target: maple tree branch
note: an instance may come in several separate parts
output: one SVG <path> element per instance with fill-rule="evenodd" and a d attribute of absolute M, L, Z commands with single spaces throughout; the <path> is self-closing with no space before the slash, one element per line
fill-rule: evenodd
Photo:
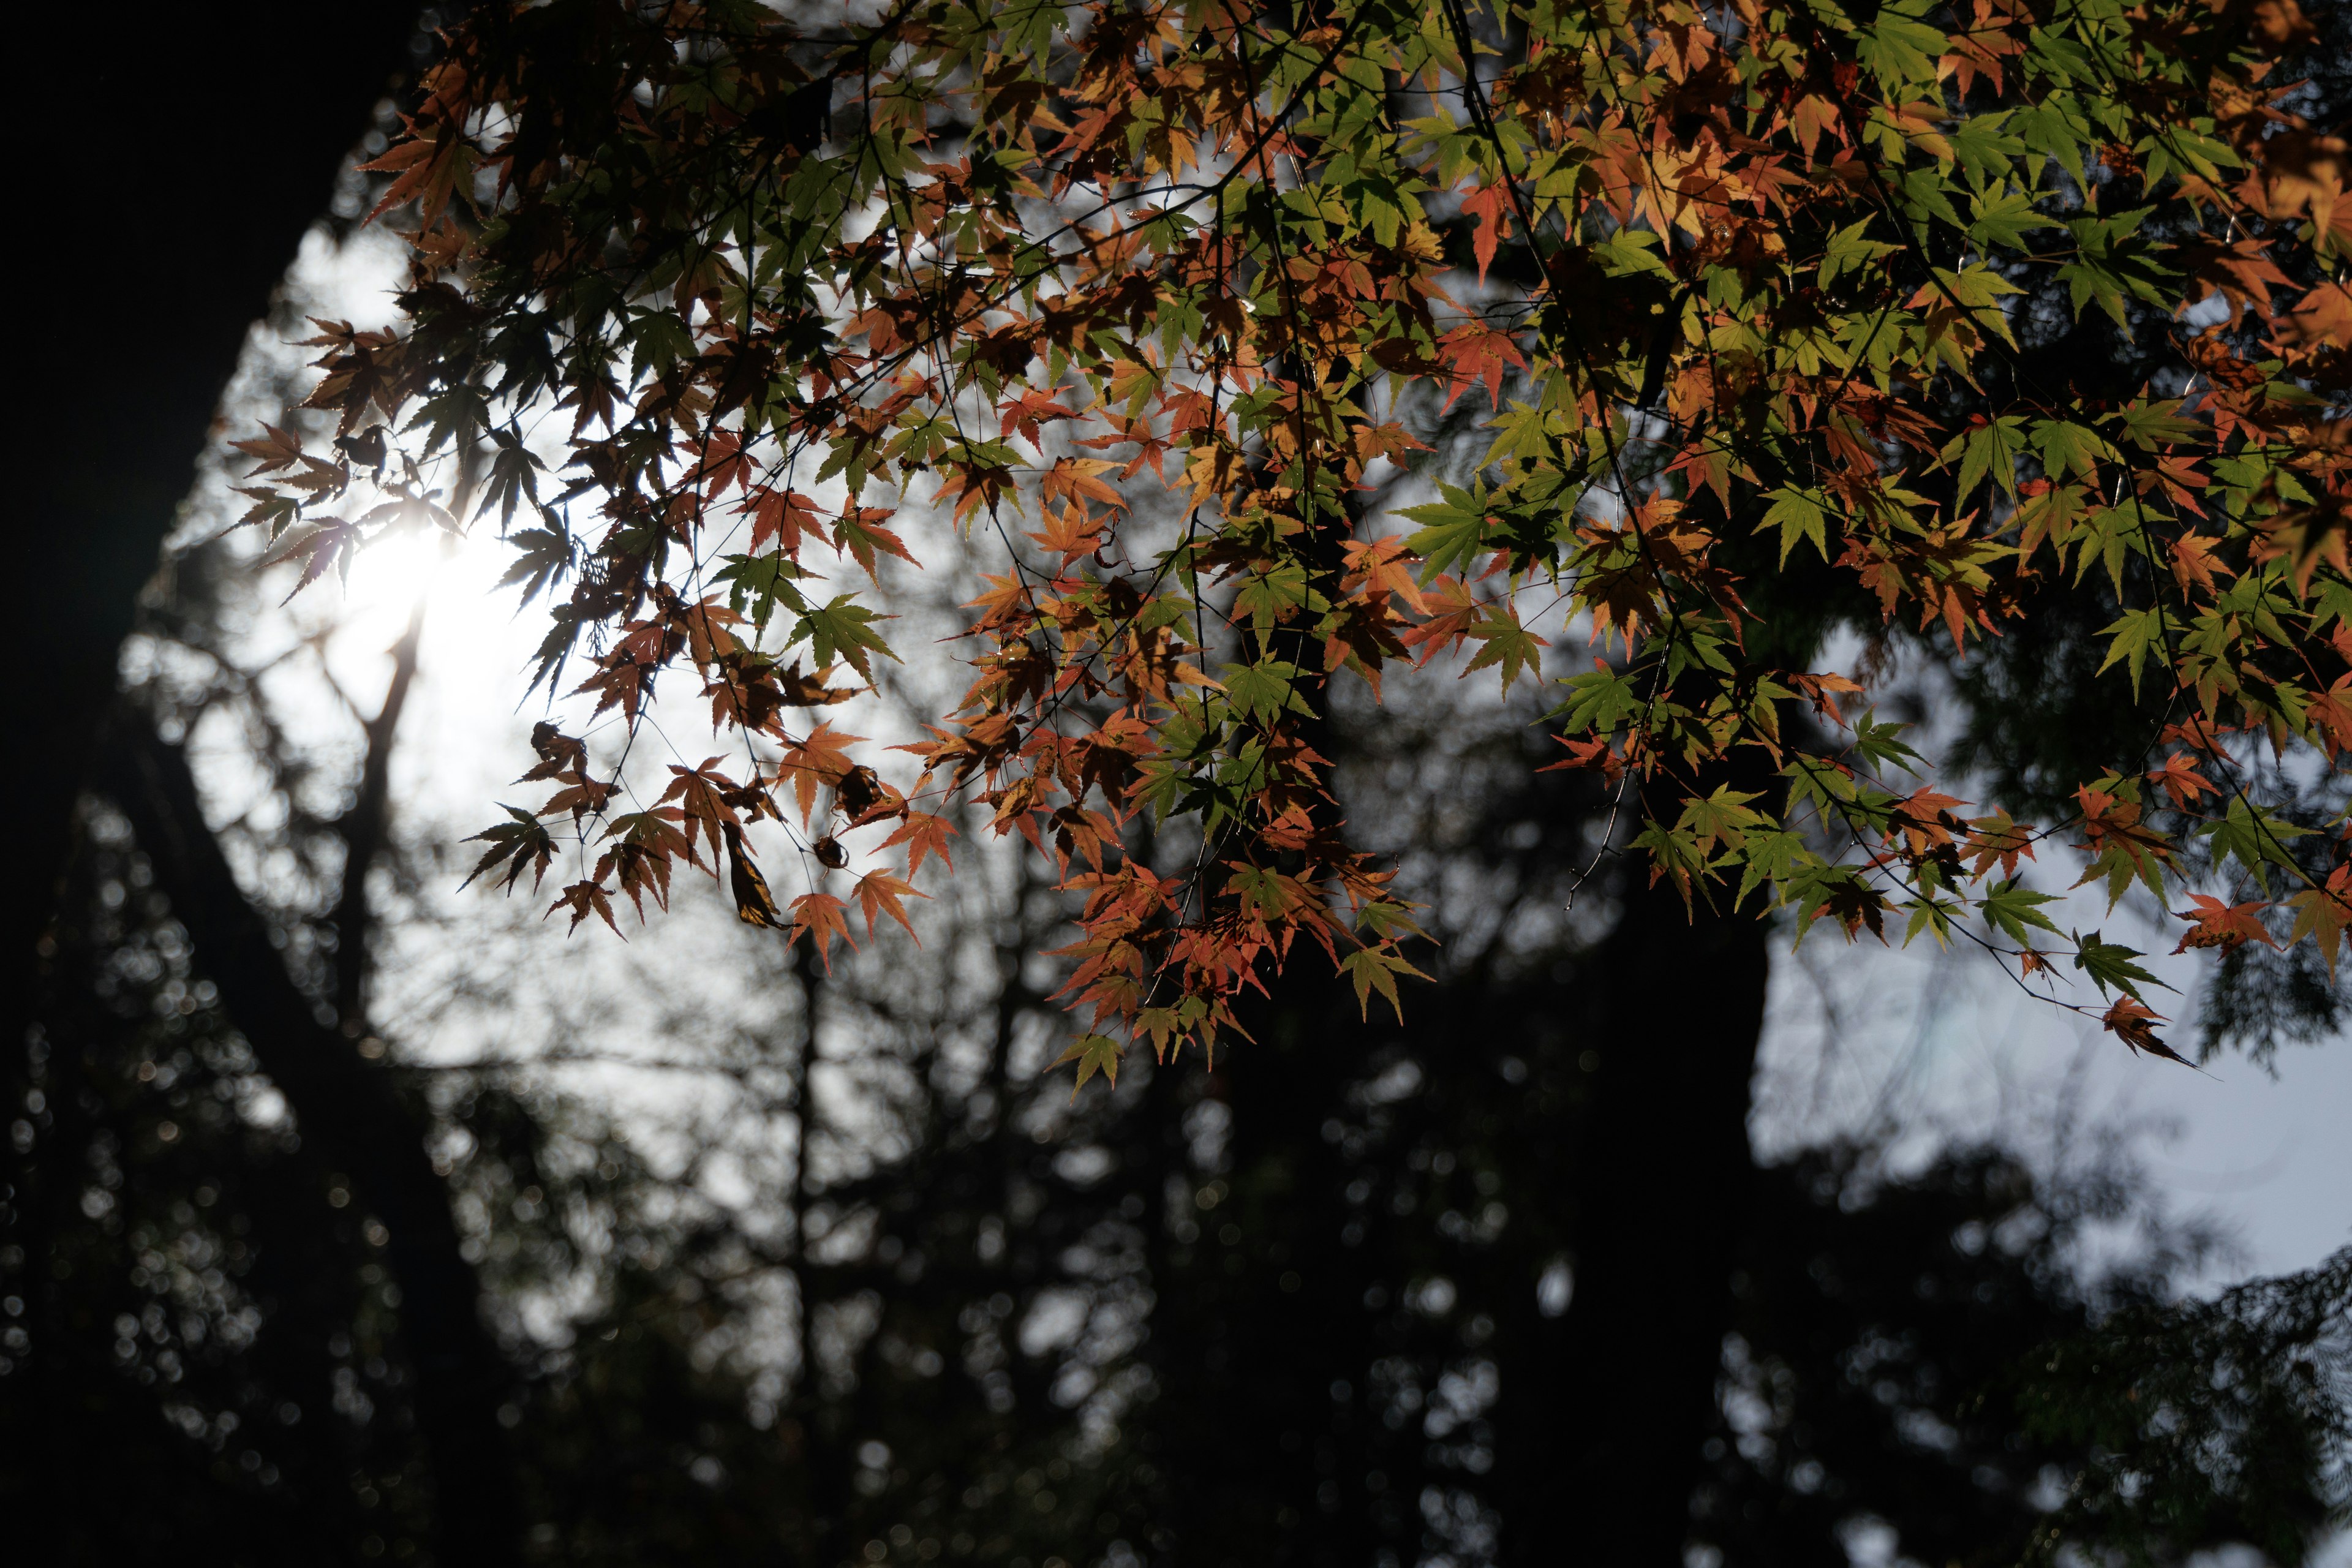
<path fill-rule="evenodd" d="M 390 772 L 396 731 L 415 676 L 428 598 L 420 591 L 404 632 L 393 648 L 394 668 L 380 710 L 364 727 L 366 746 L 361 780 L 353 802 L 331 826 L 345 847 L 341 889 L 329 919 L 336 937 L 332 1002 L 339 1021 L 353 1028 L 362 1027 L 364 993 L 371 968 L 367 948 L 375 919 L 366 883 L 370 869 L 388 841 L 390 824 Z"/>

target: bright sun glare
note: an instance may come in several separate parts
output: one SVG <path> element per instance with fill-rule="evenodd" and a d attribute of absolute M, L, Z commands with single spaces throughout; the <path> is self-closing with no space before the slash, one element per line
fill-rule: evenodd
<path fill-rule="evenodd" d="M 404 528 L 381 537 L 362 548 L 353 559 L 347 584 L 347 610 L 351 615 L 371 616 L 388 612 L 404 619 L 418 599 L 431 591 L 435 578 L 450 552 L 446 535 L 417 528 Z"/>
<path fill-rule="evenodd" d="M 332 580 L 307 592 L 322 595 L 319 608 L 331 622 L 332 661 L 351 669 L 363 689 L 373 682 L 360 672 L 379 663 L 404 634 L 412 615 L 425 605 L 425 660 L 449 672 L 485 669 L 484 658 L 498 662 L 494 650 L 481 645 L 489 617 L 479 615 L 498 547 L 495 539 L 456 540 L 436 531 L 407 528 L 383 534 L 357 552 L 339 592 Z"/>
<path fill-rule="evenodd" d="M 389 657 L 420 605 L 425 606 L 417 696 L 404 724 L 403 753 L 433 778 L 434 805 L 469 811 L 517 770 L 512 762 L 529 723 L 516 715 L 525 696 L 533 626 L 515 618 L 513 593 L 496 586 L 508 561 L 495 527 L 481 527 L 461 541 L 435 531 L 405 529 L 382 536 L 358 552 L 339 592 L 331 580 L 308 591 L 332 626 L 325 653 L 337 680 L 365 708 L 378 700 L 390 668 Z"/>

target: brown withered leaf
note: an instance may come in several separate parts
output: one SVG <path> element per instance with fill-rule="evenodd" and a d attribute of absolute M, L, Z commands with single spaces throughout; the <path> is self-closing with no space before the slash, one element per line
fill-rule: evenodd
<path fill-rule="evenodd" d="M 730 884 L 739 919 L 750 925 L 769 929 L 782 929 L 786 923 L 765 881 L 745 849 L 740 831 L 730 823 L 724 828 Z"/>
<path fill-rule="evenodd" d="M 542 721 L 534 726 L 530 738 L 530 744 L 541 762 L 516 782 L 530 782 L 557 777 L 564 770 L 585 772 L 587 759 L 584 743 L 562 732 L 553 722 Z"/>
<path fill-rule="evenodd" d="M 2132 1049 L 2189 1066 L 2195 1066 L 2159 1038 L 2155 1032 L 2155 1026 L 2167 1020 L 2131 996 L 2119 996 L 2101 1019 L 2104 1026 L 2122 1039 Z"/>
<path fill-rule="evenodd" d="M 836 667 L 827 666 L 804 675 L 800 661 L 796 659 L 775 677 L 781 705 L 792 707 L 820 707 L 841 703 L 857 695 L 866 689 L 862 687 L 831 687 L 825 684 Z"/>
<path fill-rule="evenodd" d="M 2258 0 L 2248 14 L 2248 28 L 2258 47 L 2266 55 L 2274 55 L 2305 43 L 2316 36 L 2316 28 L 2294 0 Z"/>
<path fill-rule="evenodd" d="M 873 809 L 886 801 L 885 787 L 874 769 L 869 766 L 860 765 L 851 769 L 836 785 L 836 802 L 839 807 L 854 823 L 863 821 Z"/>
<path fill-rule="evenodd" d="M 558 910 L 569 910 L 572 917 L 569 930 L 576 930 L 579 924 L 593 914 L 601 918 L 616 935 L 622 935 L 614 916 L 608 889 L 593 880 L 582 880 L 567 887 L 547 911 L 550 916 Z"/>

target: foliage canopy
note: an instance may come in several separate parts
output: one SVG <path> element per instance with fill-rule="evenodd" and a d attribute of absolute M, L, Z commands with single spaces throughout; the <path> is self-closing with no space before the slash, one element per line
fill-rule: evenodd
<path fill-rule="evenodd" d="M 1979 944 L 2044 995 L 2062 956 L 2098 984 L 2111 1031 L 2164 1055 L 2136 952 L 2056 928 L 2019 873 L 2051 835 L 2078 845 L 2112 899 L 2139 885 L 2179 913 L 2183 947 L 2310 946 L 2332 970 L 2352 905 L 2352 844 L 2335 784 L 2352 733 L 2352 578 L 2345 553 L 2352 205 L 2342 200 L 2344 142 L 2299 120 L 2286 58 L 2314 32 L 2292 0 L 1935 0 L 1471 5 L 1468 0 L 907 3 L 819 26 L 744 3 L 480 8 L 453 35 L 387 153 L 383 212 L 415 211 L 414 268 L 396 332 L 322 322 L 317 407 L 339 418 L 331 450 L 277 428 L 253 441 L 255 520 L 318 580 L 386 528 L 464 526 L 434 467 L 457 449 L 493 447 L 478 500 L 518 551 L 510 580 L 551 608 L 536 678 L 634 741 L 657 680 L 693 679 L 744 762 L 676 760 L 667 794 L 648 805 L 554 722 L 535 737 L 550 799 L 488 830 L 481 869 L 512 884 L 578 854 L 555 908 L 612 921 L 615 895 L 664 904 L 678 860 L 724 874 L 744 918 L 829 943 L 903 908 L 927 858 L 947 860 L 960 799 L 1050 853 L 1084 904 L 1068 993 L 1092 1030 L 1071 1047 L 1082 1079 L 1140 1039 L 1162 1054 L 1232 1028 L 1237 995 L 1306 943 L 1392 1004 L 1412 914 L 1343 835 L 1316 743 L 1331 682 L 1451 655 L 1509 685 L 1544 673 L 1545 627 L 1564 625 L 1595 654 L 1554 713 L 1568 756 L 1614 796 L 1612 827 L 1689 899 Z M 2009 632 L 2082 623 L 2116 731 L 2021 817 L 1966 804 L 1869 707 L 1873 671 L 1817 668 L 1828 627 L 1886 626 L 1978 668 Z M 900 785 L 822 714 L 896 658 L 871 588 L 904 507 L 934 508 L 1003 552 L 970 620 L 974 680 Z M 744 832 L 767 817 L 803 843 L 807 888 L 778 907 Z M 1134 816 L 1189 818 L 1198 851 L 1167 868 L 1132 852 Z"/>

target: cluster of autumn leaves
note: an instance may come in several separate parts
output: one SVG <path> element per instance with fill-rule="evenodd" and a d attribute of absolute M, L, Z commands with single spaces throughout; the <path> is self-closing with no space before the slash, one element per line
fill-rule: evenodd
<path fill-rule="evenodd" d="M 1694 899 L 1982 942 L 2030 981 L 2063 954 L 2113 996 L 2101 1016 L 2134 1045 L 2161 1049 L 2131 949 L 2058 932 L 2018 873 L 2043 837 L 2064 835 L 2116 897 L 2137 881 L 2169 907 L 2190 845 L 2227 897 L 2190 894 L 2184 946 L 2315 941 L 2332 967 L 2352 900 L 2343 820 L 2294 822 L 2252 783 L 2263 750 L 2306 749 L 2333 772 L 2352 738 L 2352 580 L 2345 552 L 2352 219 L 2341 142 L 2294 118 L 2277 63 L 2311 35 L 2293 0 L 1730 5 L 1336 0 L 1301 5 L 916 3 L 820 36 L 745 3 L 481 6 L 420 84 L 379 210 L 416 219 L 401 332 L 324 327 L 314 407 L 337 416 L 332 457 L 275 427 L 255 441 L 254 512 L 313 581 L 383 530 L 496 517 L 518 552 L 511 580 L 551 612 L 537 678 L 621 740 L 604 763 L 552 721 L 534 737 L 550 798 L 482 835 L 506 885 L 575 865 L 554 907 L 612 921 L 615 896 L 666 905 L 677 861 L 722 874 L 743 918 L 818 944 L 894 917 L 972 804 L 1049 857 L 1082 905 L 1069 958 L 1081 1081 L 1139 1038 L 1162 1054 L 1237 1029 L 1236 1002 L 1306 942 L 1391 1005 L 1416 926 L 1379 867 L 1349 846 L 1315 746 L 1328 683 L 1450 655 L 1509 684 L 1542 674 L 1548 605 L 1594 655 L 1553 713 L 1570 766 L 1593 770 L 1652 868 Z M 2027 825 L 1889 778 L 1923 762 L 1771 624 L 1772 605 L 1826 595 L 1964 653 L 2053 595 L 2100 597 L 2117 702 L 2165 700 L 2154 740 L 2080 784 L 2074 819 Z M 1003 556 L 971 610 L 971 687 L 897 784 L 824 716 L 895 659 L 871 591 L 902 507 L 947 516 Z M 2116 394 L 2036 379 L 2028 351 L 2050 310 L 2175 338 L 2177 374 Z M 737 762 L 677 760 L 655 805 L 622 811 L 617 768 L 670 672 L 696 682 Z M 746 834 L 768 819 L 803 844 L 808 887 L 779 904 Z M 486 451 L 487 479 L 461 510 L 429 483 L 455 450 Z M 1433 500 L 1391 513 L 1372 500 L 1420 466 Z"/>

